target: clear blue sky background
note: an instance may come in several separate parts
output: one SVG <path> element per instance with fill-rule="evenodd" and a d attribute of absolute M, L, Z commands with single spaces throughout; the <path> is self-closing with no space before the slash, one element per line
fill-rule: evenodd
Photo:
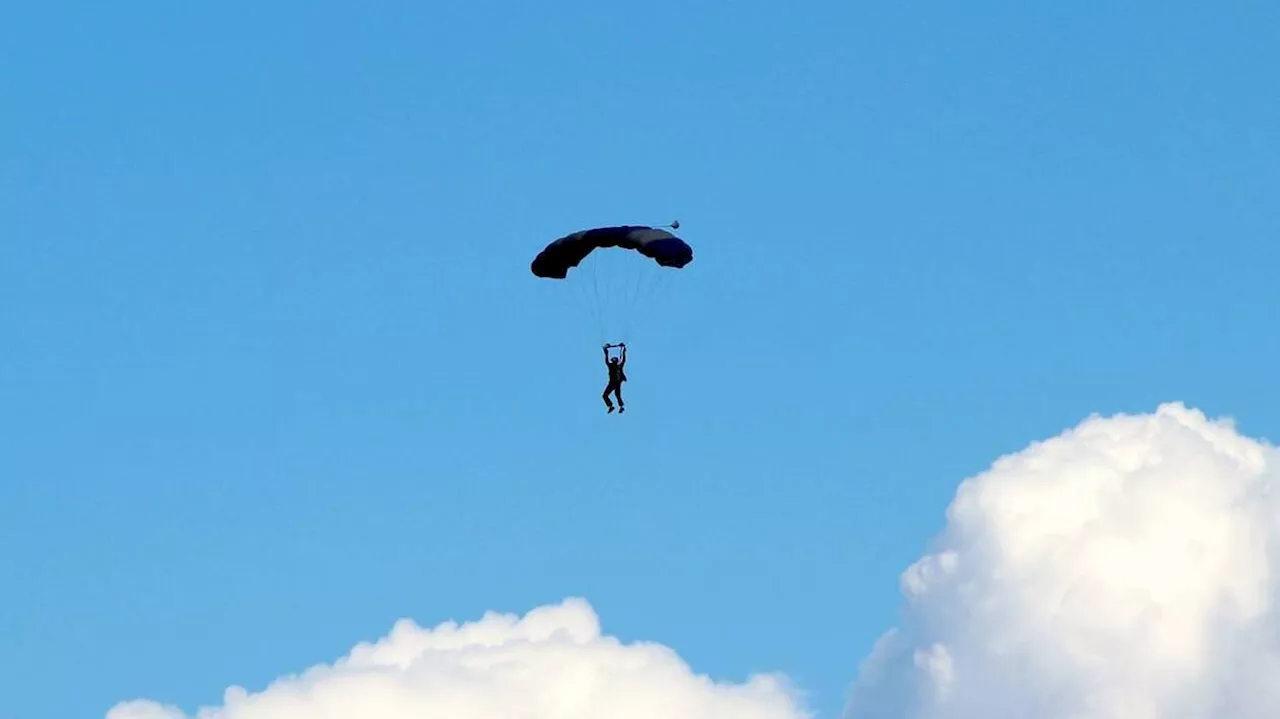
<path fill-rule="evenodd" d="M 193 707 L 338 655 L 408 615 L 427 625 L 585 595 L 613 634 L 669 643 L 698 670 L 733 679 L 758 670 L 785 670 L 833 717 L 871 642 L 896 619 L 898 574 L 925 549 L 958 482 L 995 459 L 1097 412 L 1146 411 L 1174 399 L 1239 418 L 1247 434 L 1278 437 L 1280 117 L 1280 11 L 1274 2 L 913 3 L 474 2 L 7 3 L 0 13 L 0 664 L 6 717 L 93 717 L 136 695 Z M 698 258 L 658 298 L 632 353 L 627 416 L 603 415 L 598 336 L 529 274 L 528 261 L 545 242 L 583 226 L 678 219 Z"/>

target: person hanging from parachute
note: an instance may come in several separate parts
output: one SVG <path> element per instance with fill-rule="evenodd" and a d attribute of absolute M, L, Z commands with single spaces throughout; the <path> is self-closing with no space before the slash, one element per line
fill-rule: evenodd
<path fill-rule="evenodd" d="M 664 228 L 679 229 L 679 222 L 675 221 L 671 225 L 660 227 L 633 225 L 602 227 L 578 231 L 562 237 L 545 246 L 532 261 L 530 268 L 535 277 L 561 282 L 590 255 L 611 248 L 623 251 L 638 261 L 646 260 L 654 264 L 647 266 L 662 270 L 681 270 L 693 260 L 693 251 L 689 244 Z M 603 345 L 609 377 L 603 396 L 609 414 L 616 410 L 610 396 L 616 397 L 618 412 L 626 412 L 622 397 L 622 384 L 628 380 L 623 369 L 626 363 L 626 343 Z M 627 292 L 605 292 L 608 297 L 626 298 Z M 619 357 L 612 357 L 609 351 L 616 347 L 622 349 Z M 596 284 L 599 278 L 591 275 L 593 289 L 598 291 Z M 601 335 L 606 332 L 601 320 Z M 639 292 L 641 286 L 637 283 L 634 291 Z"/>
<path fill-rule="evenodd" d="M 614 405 L 610 398 L 611 393 L 617 398 L 619 413 L 625 412 L 625 404 L 622 397 L 622 385 L 627 379 L 624 369 L 627 357 L 627 350 L 625 342 L 618 344 L 607 344 L 603 347 L 608 373 L 608 382 L 603 394 L 603 399 L 607 407 L 607 413 L 612 413 L 615 409 Z M 614 347 L 622 349 L 619 357 L 611 356 L 609 350 Z"/>

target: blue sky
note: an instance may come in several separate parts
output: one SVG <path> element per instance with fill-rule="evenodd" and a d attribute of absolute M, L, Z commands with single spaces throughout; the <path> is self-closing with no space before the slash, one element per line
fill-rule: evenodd
<path fill-rule="evenodd" d="M 1280 95 L 1274 92 L 1280 12 L 1273 3 L 1089 3 L 1031 8 L 993 2 L 886 5 L 657 2 L 464 3 L 9 4 L 0 18 L 0 564 L 8 587 L 0 607 L 0 667 L 12 716 L 101 716 L 114 702 L 143 694 L 190 708 L 341 654 L 408 615 L 425 624 L 586 596 L 611 634 L 668 643 L 699 671 L 725 677 L 784 670 L 832 717 L 875 638 L 897 618 L 899 573 L 926 549 L 959 482 L 996 459 L 1098 412 L 1148 411 L 1168 399 L 1236 417 L 1251 435 L 1280 436 L 1275 370 L 1280 170 Z M 557 235 L 598 224 L 666 222 L 677 217 L 697 259 L 657 295 L 632 349 L 625 417 L 603 415 L 598 335 L 528 273 L 530 258 Z"/>

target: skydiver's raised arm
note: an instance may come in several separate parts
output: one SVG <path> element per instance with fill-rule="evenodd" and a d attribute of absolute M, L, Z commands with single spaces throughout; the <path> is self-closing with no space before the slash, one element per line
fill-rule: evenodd
<path fill-rule="evenodd" d="M 610 364 L 609 363 L 609 350 L 612 345 L 606 344 L 603 347 L 604 360 L 606 365 Z"/>
<path fill-rule="evenodd" d="M 621 350 L 620 366 L 625 366 L 627 359 L 627 349 L 625 343 L 620 344 Z"/>

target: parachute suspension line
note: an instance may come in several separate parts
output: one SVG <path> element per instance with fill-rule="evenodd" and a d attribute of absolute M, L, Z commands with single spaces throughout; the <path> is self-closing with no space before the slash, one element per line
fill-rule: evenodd
<path fill-rule="evenodd" d="M 601 315 L 602 333 L 607 333 L 606 340 L 610 343 L 627 340 L 633 319 L 628 302 L 633 287 L 647 263 L 639 262 L 626 251 L 618 248 L 598 248 L 591 256 L 596 267 L 594 280 L 598 295 L 598 304 Z"/>
<path fill-rule="evenodd" d="M 637 266 L 628 309 L 628 315 L 631 319 L 632 323 L 628 329 L 628 333 L 639 331 L 638 325 L 643 325 L 643 318 L 638 318 L 641 294 L 647 280 L 656 269 L 651 263 L 644 263 Z"/>
<path fill-rule="evenodd" d="M 630 300 L 633 294 L 633 288 L 641 274 L 645 263 L 627 263 L 628 269 L 620 280 L 619 294 L 620 332 L 624 341 L 631 339 L 634 320 L 634 309 Z"/>
<path fill-rule="evenodd" d="M 656 275 L 662 272 L 662 268 L 647 262 L 637 273 L 635 285 L 631 299 L 630 310 L 634 316 L 642 315 L 636 320 L 637 324 L 643 324 L 642 307 L 646 299 L 647 290 Z"/>
<path fill-rule="evenodd" d="M 613 247 L 602 257 L 602 261 L 608 268 L 605 286 L 605 307 L 609 314 L 608 326 L 611 333 L 625 332 L 625 315 L 621 313 L 619 300 L 618 298 L 622 290 L 627 271 L 632 263 L 623 262 L 620 256 L 622 252 Z M 614 342 L 624 341 L 624 336 L 611 337 L 609 341 Z"/>
<path fill-rule="evenodd" d="M 649 301 L 659 294 L 658 288 L 664 286 L 673 270 L 648 264 L 631 264 L 617 304 L 620 316 L 619 323 L 622 333 L 622 339 L 629 341 L 635 338 L 635 334 L 645 328 L 652 314 Z"/>
<path fill-rule="evenodd" d="M 593 301 L 593 293 L 591 289 L 592 285 L 588 282 L 593 278 L 592 267 L 590 262 L 585 262 L 580 264 L 576 271 L 584 275 L 584 282 L 581 288 L 591 321 L 595 322 L 599 333 L 598 303 Z"/>
<path fill-rule="evenodd" d="M 651 313 L 645 311 L 649 306 L 649 302 L 658 292 L 658 288 L 665 286 L 672 269 L 650 263 L 633 264 L 634 272 L 628 276 L 628 283 L 620 301 L 624 334 L 629 337 L 641 327 L 646 326 Z M 669 225 L 654 225 L 652 229 L 665 229 L 676 230 L 680 228 L 679 220 L 673 220 Z"/>
<path fill-rule="evenodd" d="M 584 322 L 590 322 L 594 317 L 594 308 L 584 288 L 578 286 L 577 282 L 562 283 L 568 286 L 556 293 L 562 296 L 564 301 L 571 305 L 574 314 L 580 316 Z"/>
<path fill-rule="evenodd" d="M 631 277 L 640 263 L 623 262 L 619 252 L 615 248 L 611 253 L 611 263 L 617 267 L 616 280 L 610 288 L 609 305 L 617 315 L 614 319 L 616 330 L 620 333 L 617 341 L 626 341 L 630 328 L 630 319 L 625 302 Z"/>
<path fill-rule="evenodd" d="M 675 274 L 676 270 L 665 268 L 658 268 L 645 288 L 642 301 L 646 302 L 655 297 L 665 293 L 665 288 Z"/>
<path fill-rule="evenodd" d="M 663 268 L 655 268 L 655 272 L 650 276 L 642 289 L 639 299 L 640 303 L 645 306 L 649 306 L 649 302 L 656 296 L 661 294 L 660 288 L 664 286 L 674 271 Z"/>
<path fill-rule="evenodd" d="M 580 317 L 583 322 L 590 322 L 593 316 L 593 309 L 584 288 L 574 287 L 575 283 L 562 283 L 569 285 L 568 287 L 558 286 L 550 288 L 552 292 L 573 316 Z"/>
<path fill-rule="evenodd" d="M 614 250 L 610 250 L 617 267 L 610 290 L 609 307 L 614 316 L 614 326 L 620 334 L 618 339 L 625 341 L 632 339 L 631 335 L 634 323 L 634 305 L 633 298 L 648 266 L 645 262 L 623 261 L 629 258 Z"/>
<path fill-rule="evenodd" d="M 649 290 L 652 286 L 656 277 L 662 273 L 662 268 L 645 263 L 642 267 L 638 265 L 629 299 L 627 312 L 629 320 L 628 333 L 637 331 L 637 325 L 643 326 L 645 317 L 636 317 L 641 313 L 640 306 L 649 299 Z"/>
<path fill-rule="evenodd" d="M 601 301 L 599 282 L 599 252 L 592 252 L 588 261 L 592 283 L 594 299 L 594 306 L 599 340 L 602 344 L 608 341 L 605 337 L 607 321 L 605 305 Z"/>

